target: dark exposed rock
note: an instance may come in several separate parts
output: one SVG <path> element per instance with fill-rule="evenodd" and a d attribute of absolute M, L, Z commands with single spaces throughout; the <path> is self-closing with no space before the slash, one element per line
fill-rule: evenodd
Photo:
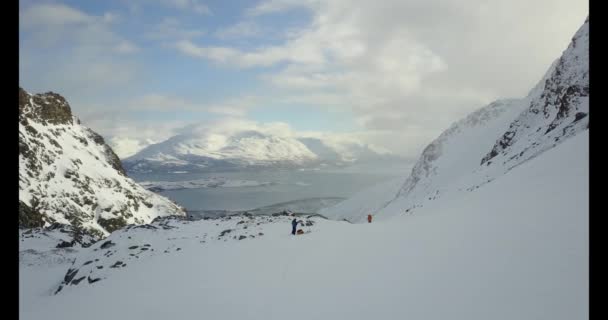
<path fill-rule="evenodd" d="M 22 201 L 19 201 L 19 227 L 24 228 L 34 228 L 43 227 L 44 225 L 43 215 L 42 215 L 34 209 L 29 206 Z"/>
<path fill-rule="evenodd" d="M 242 240 L 248 238 L 246 236 L 242 235 L 240 235 L 238 239 L 238 240 Z"/>
<path fill-rule="evenodd" d="M 64 283 L 68 284 L 68 282 L 69 284 L 78 272 L 78 269 L 71 269 L 70 267 L 66 273 L 66 274 L 64 277 Z"/>
<path fill-rule="evenodd" d="M 19 106 L 20 118 L 27 113 L 27 116 L 44 123 L 57 124 L 73 124 L 71 109 L 65 98 L 58 94 L 53 92 L 49 92 L 41 94 L 29 95 L 21 88 L 19 88 Z M 34 104 L 31 103 L 33 100 Z"/>
<path fill-rule="evenodd" d="M 83 280 L 87 277 L 85 276 L 82 277 L 77 279 L 75 279 L 71 281 L 71 285 L 77 285 Z"/>
<path fill-rule="evenodd" d="M 110 240 L 109 240 L 105 242 L 99 247 L 102 249 L 106 249 L 111 247 L 115 245 L 115 243 L 114 243 Z"/>
<path fill-rule="evenodd" d="M 221 237 L 231 232 L 233 230 L 231 229 L 227 229 L 223 231 L 218 235 Z"/>
<path fill-rule="evenodd" d="M 102 279 L 100 278 L 96 278 L 92 279 L 89 275 L 87 278 L 89 284 L 95 283 L 96 282 Z"/>
<path fill-rule="evenodd" d="M 63 241 L 55 246 L 57 247 L 55 248 L 62 248 L 73 247 L 74 245 L 74 241 L 69 242 L 65 241 Z"/>
<path fill-rule="evenodd" d="M 122 218 L 112 218 L 106 219 L 99 217 L 97 221 L 99 225 L 109 232 L 112 232 L 126 226 L 126 221 Z"/>

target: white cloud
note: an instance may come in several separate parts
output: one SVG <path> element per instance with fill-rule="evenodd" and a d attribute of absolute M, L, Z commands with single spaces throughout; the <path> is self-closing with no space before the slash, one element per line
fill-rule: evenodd
<path fill-rule="evenodd" d="M 104 106 L 93 106 L 89 105 L 84 108 L 84 116 L 88 119 L 99 117 L 103 118 L 105 113 L 111 116 L 115 116 L 119 114 L 143 112 L 161 112 L 176 113 L 184 111 L 189 112 L 204 112 L 224 116 L 229 116 L 235 118 L 246 116 L 249 110 L 254 106 L 260 103 L 260 98 L 253 96 L 240 96 L 214 102 L 198 102 L 176 96 L 156 93 L 149 93 L 125 100 L 111 103 Z"/>
<path fill-rule="evenodd" d="M 214 61 L 223 62 L 227 62 L 231 60 L 235 57 L 239 55 L 238 50 L 233 49 L 229 48 L 217 47 L 199 47 L 195 45 L 195 44 L 188 40 L 181 40 L 176 43 L 175 46 L 178 50 L 184 54 L 194 57 L 210 59 Z"/>
<path fill-rule="evenodd" d="M 115 51 L 119 53 L 127 53 L 125 54 L 133 53 L 139 51 L 139 48 L 135 45 L 129 41 L 123 40 L 115 46 Z"/>
<path fill-rule="evenodd" d="M 256 131 L 265 134 L 286 137 L 293 137 L 298 135 L 286 122 L 277 122 L 261 123 L 254 121 L 241 118 L 235 118 L 227 117 L 209 122 L 206 122 L 192 124 L 176 130 L 175 132 L 180 134 L 197 135 L 203 136 L 211 134 L 229 136 L 239 132 L 248 131 Z"/>
<path fill-rule="evenodd" d="M 266 1 L 262 1 L 255 6 L 247 10 L 245 14 L 252 16 L 257 16 L 269 14 L 277 13 L 300 7 L 310 7 L 315 5 L 316 1 L 312 0 L 270 0 Z"/>
<path fill-rule="evenodd" d="M 159 24 L 155 26 L 152 30 L 145 33 L 145 37 L 149 39 L 158 40 L 168 40 L 173 41 L 178 40 L 189 39 L 199 37 L 205 34 L 205 31 L 197 29 L 191 29 L 183 27 L 179 20 L 174 17 L 165 17 Z"/>
<path fill-rule="evenodd" d="M 272 46 L 260 48 L 254 51 L 247 52 L 227 47 L 214 46 L 210 47 L 199 46 L 188 40 L 177 41 L 175 46 L 181 53 L 194 57 L 208 59 L 220 63 L 246 68 L 260 66 L 270 66 L 280 62 L 289 61 L 287 62 L 298 63 L 324 64 L 324 55 L 318 50 L 308 50 L 309 48 L 298 46 L 297 44 L 293 46 Z"/>
<path fill-rule="evenodd" d="M 20 6 L 20 78 L 21 84 L 35 91 L 45 91 L 52 90 L 68 95 L 81 95 L 92 94 L 121 87 L 133 80 L 138 65 L 124 56 L 140 50 L 135 44 L 115 33 L 110 25 L 118 20 L 118 15 L 111 13 L 106 13 L 100 16 L 90 15 L 84 12 L 62 4 L 45 3 Z"/>
<path fill-rule="evenodd" d="M 103 22 L 108 23 L 112 23 L 116 22 L 120 20 L 120 16 L 118 14 L 109 12 L 106 12 L 102 17 Z"/>
<path fill-rule="evenodd" d="M 264 32 L 263 28 L 254 21 L 247 20 L 245 21 L 241 21 L 235 24 L 228 27 L 218 29 L 215 33 L 215 36 L 221 39 L 225 39 L 244 38 L 260 36 Z"/>
<path fill-rule="evenodd" d="M 182 121 L 135 121 L 125 118 L 123 114 L 117 115 L 110 115 L 106 112 L 102 111 L 97 113 L 93 112 L 89 113 L 82 118 L 82 124 L 90 128 L 103 136 L 106 141 L 120 158 L 125 158 L 134 154 L 149 145 L 161 142 L 175 135 L 177 131 L 189 124 Z"/>
<path fill-rule="evenodd" d="M 20 27 L 24 29 L 54 27 L 60 27 L 72 25 L 84 24 L 92 22 L 94 18 L 78 10 L 62 4 L 43 3 L 41 4 L 29 6 L 26 10 L 20 13 L 19 17 L 20 23 Z"/>
<path fill-rule="evenodd" d="M 274 67 L 260 77 L 275 87 L 273 94 L 282 96 L 284 101 L 306 100 L 320 103 L 332 108 L 351 109 L 361 127 L 373 133 L 373 140 L 387 139 L 384 144 L 395 146 L 395 136 L 401 136 L 402 149 L 409 149 L 409 145 L 421 145 L 430 141 L 453 122 L 494 99 L 523 96 L 542 76 L 553 60 L 557 59 L 588 14 L 587 1 L 555 0 L 524 1 L 444 0 L 387 0 L 380 2 L 361 0 L 265 0 L 246 10 L 247 20 L 290 10 L 304 10 L 311 15 L 310 23 L 296 32 L 290 32 L 282 43 L 245 49 L 226 46 L 209 46 L 192 42 L 181 42 L 175 46 L 182 53 L 232 67 Z"/>
<path fill-rule="evenodd" d="M 210 15 L 211 11 L 209 7 L 197 0 L 162 0 L 161 2 L 167 6 L 186 11 L 190 11 L 194 12 L 198 14 L 206 15 Z"/>

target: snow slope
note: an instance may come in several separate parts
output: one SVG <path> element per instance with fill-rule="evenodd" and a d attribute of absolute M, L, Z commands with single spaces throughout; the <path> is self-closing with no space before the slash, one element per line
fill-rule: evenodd
<path fill-rule="evenodd" d="M 376 216 L 378 209 L 382 207 L 394 198 L 399 189 L 403 184 L 403 179 L 399 177 L 380 183 L 356 193 L 350 197 L 329 207 L 322 208 L 318 213 L 331 219 L 340 221 L 345 220 L 352 223 L 357 223 L 366 222 L 368 213 Z"/>
<path fill-rule="evenodd" d="M 20 88 L 19 99 L 19 179 L 20 225 L 24 227 L 47 226 L 55 222 L 73 226 L 103 236 L 114 230 L 126 225 L 146 223 L 159 216 L 174 215 L 184 215 L 183 209 L 169 200 L 145 189 L 126 176 L 118 158 L 99 135 L 82 125 L 78 119 L 72 115 L 69 105 L 65 99 L 59 95 L 51 92 L 42 94 L 31 95 Z"/>
<path fill-rule="evenodd" d="M 124 229 L 88 248 L 80 248 L 74 263 L 60 276 L 51 272 L 39 281 L 24 277 L 40 269 L 20 263 L 20 317 L 24 319 L 215 319 L 417 319 L 425 320 L 443 319 L 536 319 L 588 319 L 588 132 L 583 132 L 515 168 L 507 174 L 472 191 L 449 190 L 440 199 L 420 208 L 420 214 L 400 216 L 370 224 L 354 224 L 317 218 L 303 219 L 314 224 L 302 228 L 313 232 L 300 236 L 291 237 L 289 217 L 240 217 L 231 219 L 188 221 L 166 218 L 151 225 Z M 48 292 L 58 289 L 62 281 L 62 289 L 55 295 Z M 89 284 L 88 278 L 99 280 Z M 77 284 L 65 285 L 79 279 Z"/>

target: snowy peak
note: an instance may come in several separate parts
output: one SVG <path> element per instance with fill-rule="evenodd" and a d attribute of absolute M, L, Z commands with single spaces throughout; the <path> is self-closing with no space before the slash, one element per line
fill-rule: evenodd
<path fill-rule="evenodd" d="M 103 138 L 91 130 L 81 125 L 78 119 L 73 116 L 66 100 L 56 93 L 48 93 L 31 95 L 20 88 L 19 99 L 19 216 L 20 226 L 27 228 L 48 226 L 54 223 L 64 224 L 100 237 L 126 225 L 146 223 L 159 216 L 172 215 L 184 215 L 183 209 L 165 198 L 144 189 L 126 176 L 118 157 L 105 143 Z"/>
<path fill-rule="evenodd" d="M 571 42 L 560 58 L 550 68 L 548 77 L 544 78 L 537 86 L 540 90 L 532 90 L 528 98 L 530 102 L 529 107 L 520 114 L 510 125 L 509 129 L 498 139 L 493 147 L 481 160 L 481 164 L 488 165 L 495 161 L 502 161 L 504 165 L 512 167 L 531 158 L 552 147 L 562 140 L 572 136 L 579 132 L 588 128 L 589 118 L 589 27 L 588 18 L 576 33 Z"/>
<path fill-rule="evenodd" d="M 234 168 L 252 166 L 269 166 L 302 165 L 315 160 L 316 156 L 302 143 L 291 137 L 275 136 L 255 131 L 247 130 L 230 135 L 211 133 L 200 134 L 192 133 L 178 135 L 158 144 L 150 145 L 131 157 L 124 159 L 124 163 L 128 170 L 138 171 L 177 169 L 194 170 L 225 168 Z"/>
<path fill-rule="evenodd" d="M 194 130 L 174 136 L 163 142 L 148 146 L 136 154 L 122 161 L 129 171 L 179 170 L 212 170 L 236 168 L 241 169 L 251 167 L 283 167 L 292 168 L 311 167 L 321 165 L 343 165 L 353 163 L 357 161 L 394 160 L 396 157 L 374 151 L 370 146 L 353 143 L 331 143 L 319 138 L 305 137 L 299 137 L 292 135 L 271 133 L 250 129 L 237 130 L 229 132 L 218 132 L 211 130 L 198 131 Z"/>

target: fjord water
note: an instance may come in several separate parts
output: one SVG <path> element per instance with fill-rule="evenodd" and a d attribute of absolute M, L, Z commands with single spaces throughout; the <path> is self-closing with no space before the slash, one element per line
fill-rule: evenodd
<path fill-rule="evenodd" d="M 275 170 L 199 173 L 182 172 L 178 173 L 129 173 L 136 182 L 149 181 L 183 181 L 216 178 L 230 180 L 246 180 L 260 182 L 260 186 L 226 187 L 167 190 L 158 192 L 189 210 L 225 210 L 229 211 L 250 210 L 279 203 L 305 199 L 326 198 L 346 198 L 363 189 L 393 178 L 406 175 L 409 168 L 401 166 L 394 170 L 383 170 L 365 171 L 344 169 L 340 170 Z"/>

